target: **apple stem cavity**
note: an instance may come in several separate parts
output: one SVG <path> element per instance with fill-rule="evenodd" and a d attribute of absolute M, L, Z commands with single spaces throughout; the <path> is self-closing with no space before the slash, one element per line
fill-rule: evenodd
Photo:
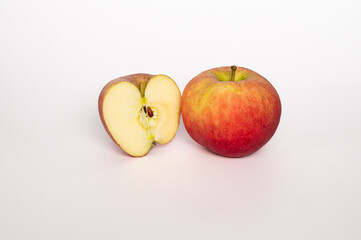
<path fill-rule="evenodd" d="M 232 65 L 231 68 L 231 72 L 232 70 L 231 75 L 231 80 L 229 81 L 234 81 L 235 80 L 235 76 L 237 68 L 237 66 L 236 65 Z"/>
<path fill-rule="evenodd" d="M 144 97 L 145 88 L 145 84 L 142 82 L 141 81 L 139 85 L 141 96 Z"/>

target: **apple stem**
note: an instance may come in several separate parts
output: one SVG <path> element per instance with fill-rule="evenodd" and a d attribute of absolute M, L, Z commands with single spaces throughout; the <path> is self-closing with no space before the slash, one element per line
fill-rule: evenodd
<path fill-rule="evenodd" d="M 231 73 L 231 80 L 229 81 L 234 81 L 235 79 L 235 77 L 237 66 L 233 65 L 231 67 L 232 72 Z"/>

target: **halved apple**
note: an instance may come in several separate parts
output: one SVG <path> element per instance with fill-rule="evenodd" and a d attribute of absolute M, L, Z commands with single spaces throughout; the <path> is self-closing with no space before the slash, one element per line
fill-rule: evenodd
<path fill-rule="evenodd" d="M 131 156 L 143 156 L 147 154 L 154 143 L 167 144 L 174 138 L 178 128 L 180 115 L 181 95 L 178 86 L 170 77 L 163 75 L 135 74 L 124 76 L 111 81 L 103 88 L 100 94 L 98 102 L 99 113 L 104 127 L 109 135 L 118 146 Z"/>

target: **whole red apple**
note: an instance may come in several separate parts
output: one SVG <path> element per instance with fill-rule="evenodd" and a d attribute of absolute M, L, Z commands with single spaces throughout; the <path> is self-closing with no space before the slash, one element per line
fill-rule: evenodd
<path fill-rule="evenodd" d="M 281 113 L 281 104 L 279 96 L 274 87 L 263 77 L 257 73 L 249 69 L 241 67 L 232 66 L 215 68 L 202 72 L 188 83 L 184 90 L 181 101 L 182 116 L 185 127 L 190 136 L 198 143 L 213 152 L 226 157 L 240 157 L 248 155 L 255 152 L 268 142 L 274 134 L 279 124 Z"/>

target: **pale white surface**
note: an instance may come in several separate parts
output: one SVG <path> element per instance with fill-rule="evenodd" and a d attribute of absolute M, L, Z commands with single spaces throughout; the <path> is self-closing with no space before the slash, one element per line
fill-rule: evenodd
<path fill-rule="evenodd" d="M 0 1 L 0 113 L 0 239 L 8 240 L 19 239 L 284 239 L 361 239 L 361 111 L 360 107 L 361 67 L 361 18 L 359 1 L 184 1 L 87 1 L 83 0 L 49 1 L 8 1 Z M 155 147 L 146 157 L 134 159 L 127 156 L 117 149 L 102 127 L 97 111 L 97 98 L 102 87 L 110 80 L 123 75 L 140 72 L 167 74 L 175 80 L 182 91 L 189 80 L 202 71 L 214 67 L 233 64 L 250 68 L 267 77 L 279 92 L 283 106 L 283 114 L 279 128 L 272 140 L 257 153 L 242 159 L 227 159 L 212 154 L 193 142 L 181 124 L 176 137 L 169 145 Z"/>

